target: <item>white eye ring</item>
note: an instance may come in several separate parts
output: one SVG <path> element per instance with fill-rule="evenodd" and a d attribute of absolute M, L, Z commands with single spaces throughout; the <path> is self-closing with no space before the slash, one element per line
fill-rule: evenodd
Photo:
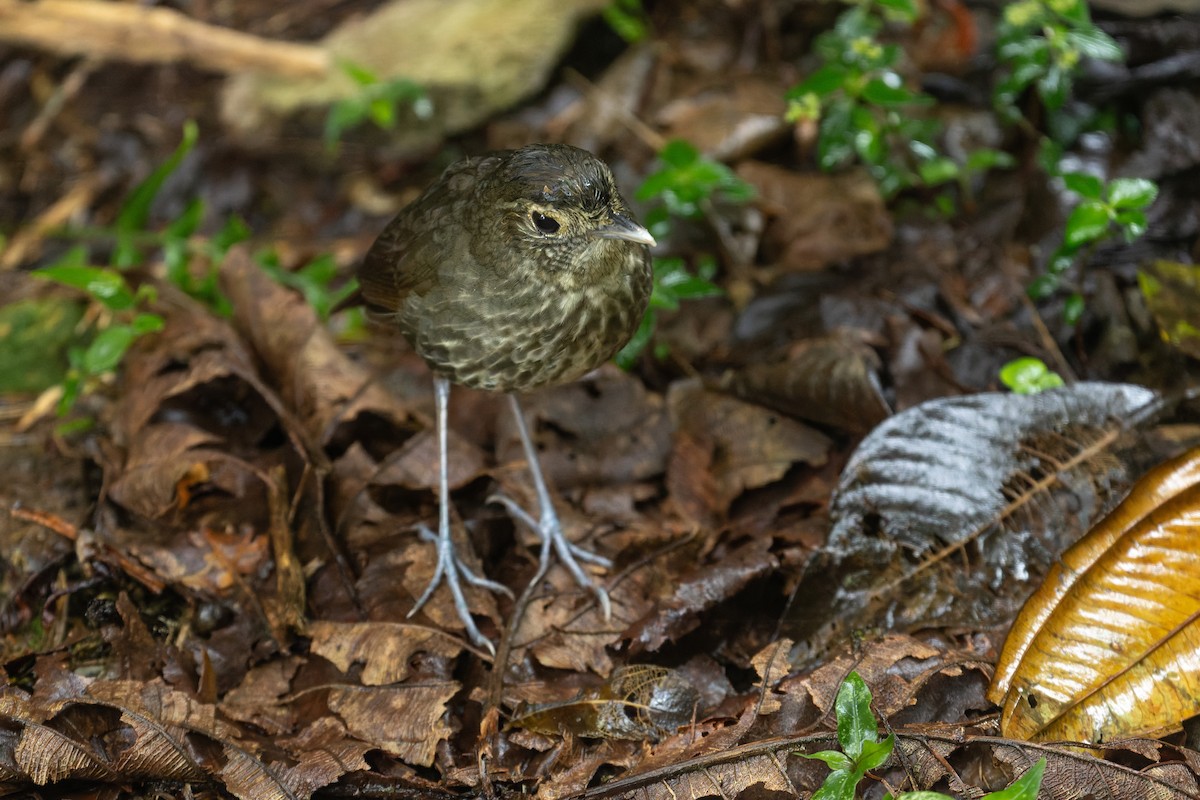
<path fill-rule="evenodd" d="M 559 231 L 560 227 L 560 223 L 552 217 L 543 214 L 537 211 L 531 212 L 531 219 L 536 228 L 544 234 L 553 234 Z"/>

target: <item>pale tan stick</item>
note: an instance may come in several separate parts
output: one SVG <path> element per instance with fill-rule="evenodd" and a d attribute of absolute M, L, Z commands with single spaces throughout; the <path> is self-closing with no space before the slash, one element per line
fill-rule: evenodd
<path fill-rule="evenodd" d="M 0 42 L 20 44 L 63 55 L 84 55 L 102 59 L 148 63 L 188 62 L 199 67 L 227 73 L 262 71 L 290 77 L 321 76 L 332 67 L 331 55 L 319 46 L 270 40 L 197 21 L 173 10 L 95 0 L 0 0 Z"/>

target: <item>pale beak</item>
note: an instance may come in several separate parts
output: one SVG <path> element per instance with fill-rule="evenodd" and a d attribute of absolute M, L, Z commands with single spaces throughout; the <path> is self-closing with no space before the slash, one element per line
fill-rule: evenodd
<path fill-rule="evenodd" d="M 656 246 L 656 242 L 648 230 L 627 216 L 620 214 L 614 214 L 609 224 L 590 231 L 591 235 L 600 238 L 623 240 L 652 247 Z"/>

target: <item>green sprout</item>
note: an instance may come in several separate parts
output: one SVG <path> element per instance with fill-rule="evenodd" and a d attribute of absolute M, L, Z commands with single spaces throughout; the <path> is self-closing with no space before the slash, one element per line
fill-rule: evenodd
<path fill-rule="evenodd" d="M 356 94 L 339 100 L 332 105 L 326 119 L 324 134 L 325 146 L 331 151 L 336 149 L 343 134 L 347 131 L 369 121 L 382 130 L 394 130 L 398 120 L 398 109 L 403 105 L 407 105 L 418 120 L 428 120 L 433 115 L 433 106 L 424 87 L 407 78 L 397 78 L 382 80 L 373 72 L 361 66 L 348 62 L 341 62 L 340 66 L 356 85 L 358 90 Z"/>
<path fill-rule="evenodd" d="M 880 741 L 878 726 L 870 707 L 873 696 L 858 672 L 851 672 L 842 683 L 835 700 L 838 741 L 842 750 L 828 750 L 811 754 L 797 753 L 803 757 L 823 761 L 831 770 L 820 788 L 812 796 L 812 800 L 855 800 L 858 786 L 867 773 L 883 765 L 891 755 L 896 740 L 893 733 Z M 1046 765 L 1044 757 L 1005 789 L 985 795 L 981 800 L 1036 800 Z M 932 791 L 905 792 L 895 798 L 888 792 L 885 800 L 955 800 L 944 794 Z"/>
<path fill-rule="evenodd" d="M 660 168 L 645 179 L 635 194 L 636 199 L 654 204 L 646 216 L 647 228 L 658 241 L 668 241 L 677 221 L 701 221 L 719 203 L 740 205 L 754 198 L 754 188 L 740 178 L 726 165 L 704 156 L 691 144 L 676 138 L 667 142 L 659 152 Z M 617 363 L 624 368 L 631 368 L 652 338 L 657 327 L 658 311 L 676 310 L 682 301 L 719 295 L 721 291 L 713 282 L 716 272 L 716 260 L 708 254 L 696 259 L 696 273 L 690 272 L 683 257 L 654 257 L 654 283 L 648 309 L 632 339 L 616 356 Z M 661 358 L 665 353 L 660 349 L 655 352 Z"/>

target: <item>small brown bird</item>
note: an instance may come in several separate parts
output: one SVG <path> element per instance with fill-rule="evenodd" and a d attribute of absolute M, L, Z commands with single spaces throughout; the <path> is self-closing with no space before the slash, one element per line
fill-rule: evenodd
<path fill-rule="evenodd" d="M 608 566 L 609 561 L 566 540 L 542 475 L 526 423 L 515 394 L 574 380 L 607 361 L 631 338 L 643 317 L 653 285 L 648 248 L 655 240 L 631 215 L 606 164 L 586 151 L 565 145 L 539 144 L 464 160 L 450 166 L 432 186 L 392 220 L 368 252 L 358 271 L 361 296 L 373 318 L 396 325 L 434 373 L 440 460 L 438 558 L 435 574 L 411 613 L 417 612 L 444 578 L 471 641 L 492 650 L 471 617 L 459 579 L 505 593 L 508 589 L 471 573 L 457 556 L 450 533 L 446 422 L 450 383 L 508 393 L 541 509 L 537 519 L 506 498 L 499 498 L 513 515 L 539 533 L 543 541 L 538 577 L 545 573 L 552 548 L 580 585 L 594 592 L 607 618 L 610 612 L 608 594 L 581 569 L 580 560 Z"/>

